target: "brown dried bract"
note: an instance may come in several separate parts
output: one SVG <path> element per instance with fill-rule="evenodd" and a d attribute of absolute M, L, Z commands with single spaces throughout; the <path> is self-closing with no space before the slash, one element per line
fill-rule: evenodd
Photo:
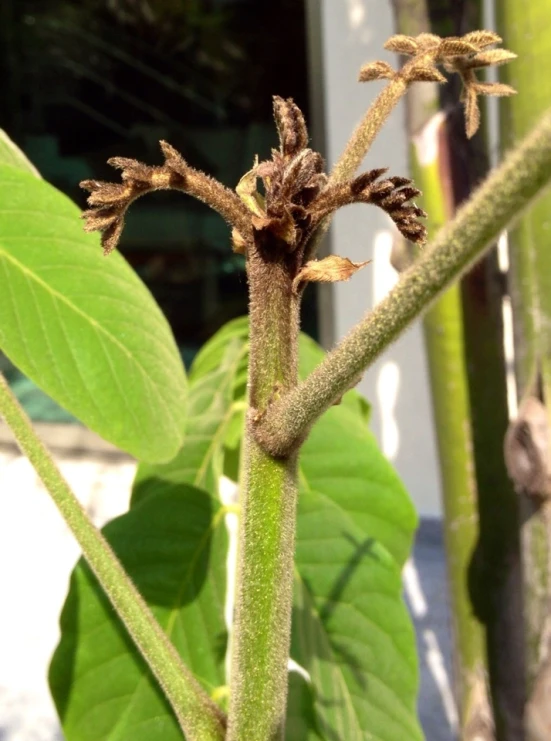
<path fill-rule="evenodd" d="M 329 282 L 346 281 L 371 261 L 369 260 L 358 263 L 353 262 L 348 258 L 335 255 L 331 255 L 320 260 L 313 260 L 306 263 L 298 272 L 293 282 L 293 289 L 296 291 L 302 282 Z"/>

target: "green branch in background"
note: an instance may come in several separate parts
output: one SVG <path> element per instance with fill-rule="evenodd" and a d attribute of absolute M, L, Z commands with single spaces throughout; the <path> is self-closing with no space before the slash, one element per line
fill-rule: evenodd
<path fill-rule="evenodd" d="M 417 263 L 404 274 L 394 289 L 354 328 L 309 377 L 296 388 L 271 404 L 262 418 L 255 422 L 255 434 L 259 443 L 275 456 L 284 456 L 306 436 L 313 423 L 352 386 L 366 369 L 430 304 L 438 295 L 471 266 L 498 237 L 505 228 L 511 225 L 544 189 L 551 178 L 551 112 L 548 112 L 517 148 L 509 154 L 501 166 L 495 169 L 473 195 L 469 202 L 460 209 L 455 219 L 442 229 Z"/>
<path fill-rule="evenodd" d="M 506 443 L 507 461 L 519 495 L 522 525 L 521 529 L 524 615 L 524 639 L 528 701 L 525 717 L 527 740 L 538 741 L 548 738 L 551 721 L 551 708 L 549 700 L 549 660 L 551 625 L 551 537 L 549 514 L 549 432 L 551 421 L 551 255 L 549 239 L 549 217 L 551 198 L 549 194 L 525 215 L 516 229 L 509 234 L 510 288 L 514 327 L 514 342 L 518 403 L 518 419 L 513 422 Z M 502 0 L 496 4 L 497 24 L 518 52 L 522 62 L 506 70 L 505 81 L 518 85 L 523 94 L 500 108 L 500 129 L 503 147 L 509 147 L 525 134 L 550 103 L 551 81 L 546 71 L 551 63 L 551 37 L 547 28 L 551 5 L 550 0 L 534 0 L 526 4 L 508 0 Z"/>
<path fill-rule="evenodd" d="M 34 431 L 29 420 L 0 373 L 0 413 L 12 431 L 23 453 L 27 456 L 83 551 L 84 556 L 116 611 L 162 688 L 175 713 L 188 741 L 223 741 L 225 734 L 225 719 L 223 713 L 204 691 L 184 664 L 122 567 L 106 540 L 90 521 L 76 497 L 65 481 L 47 450 Z"/>
<path fill-rule="evenodd" d="M 468 571 L 479 534 L 477 495 L 467 372 L 465 361 L 460 285 L 455 283 L 435 302 L 424 317 L 423 326 L 430 381 L 431 398 L 439 457 L 448 585 L 450 599 L 455 698 L 458 708 L 460 737 L 466 741 L 474 737 L 489 741 L 493 738 L 493 725 L 487 681 L 487 669 L 484 627 L 473 611 L 469 593 Z M 452 219 L 456 208 L 451 167 L 450 135 L 449 124 L 444 113 L 440 112 L 440 100 L 437 84 L 412 87 L 406 99 L 406 117 L 408 130 L 411 174 L 422 193 L 419 203 L 428 214 L 427 227 L 430 241 L 442 226 Z M 417 0 L 412 8 L 411 1 L 393 0 L 397 31 L 415 36 L 432 30 L 426 0 Z"/>
<path fill-rule="evenodd" d="M 502 300 L 495 247 L 458 283 L 451 286 L 432 306 L 423 319 L 424 334 L 439 455 L 449 591 L 451 603 L 455 690 L 461 738 L 465 741 L 475 738 L 504 741 L 518 738 L 524 702 L 522 651 L 518 652 L 521 620 L 518 568 L 518 521 L 516 496 L 509 481 L 502 454 L 502 442 L 508 422 L 508 414 L 503 351 Z M 486 172 L 483 134 L 468 142 L 456 119 L 444 113 L 454 103 L 448 87 L 440 89 L 436 84 L 412 87 L 405 101 L 412 175 L 423 194 L 418 204 L 428 212 L 429 241 L 448 220 Z M 413 36 L 430 31 L 443 36 L 451 26 L 451 11 L 431 20 L 428 0 L 393 0 L 397 31 Z M 465 14 L 476 29 L 482 16 L 478 0 L 471 1 Z M 501 60 L 513 59 L 514 54 L 500 52 Z"/>

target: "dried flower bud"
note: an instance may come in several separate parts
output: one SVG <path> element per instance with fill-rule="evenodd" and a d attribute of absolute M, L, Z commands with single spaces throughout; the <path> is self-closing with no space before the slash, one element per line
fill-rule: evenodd
<path fill-rule="evenodd" d="M 454 37 L 449 37 L 441 40 L 438 49 L 438 57 L 442 58 L 450 56 L 463 56 L 477 53 L 478 49 L 475 45 L 464 40 L 464 38 Z"/>
<path fill-rule="evenodd" d="M 429 33 L 420 33 L 415 39 L 416 43 L 422 51 L 427 51 L 427 50 L 439 45 L 442 39 L 437 35 Z"/>
<path fill-rule="evenodd" d="M 376 61 L 364 65 L 360 70 L 359 75 L 359 82 L 365 82 L 380 79 L 392 79 L 396 74 L 395 70 L 387 63 L 383 61 Z"/>
<path fill-rule="evenodd" d="M 402 54 L 414 55 L 419 51 L 419 46 L 416 40 L 409 36 L 398 34 L 389 38 L 383 46 L 387 50 Z"/>
<path fill-rule="evenodd" d="M 497 66 L 508 62 L 517 58 L 517 55 L 510 51 L 505 49 L 493 49 L 478 53 L 472 58 L 466 61 L 465 66 L 471 69 L 487 67 L 493 65 Z"/>
<path fill-rule="evenodd" d="M 465 41 L 477 47 L 477 49 L 482 49 L 493 44 L 503 42 L 500 36 L 494 32 L 483 30 L 478 30 L 466 34 L 461 38 Z"/>
<path fill-rule="evenodd" d="M 166 189 L 181 190 L 203 201 L 219 212 L 243 237 L 250 233 L 250 222 L 246 208 L 237 195 L 210 177 L 188 166 L 176 150 L 165 142 L 161 142 L 161 147 L 165 157 L 165 164 L 159 167 L 151 166 L 126 158 L 116 157 L 109 159 L 109 164 L 122 170 L 122 185 L 93 180 L 81 181 L 81 187 L 91 192 L 88 199 L 89 205 L 93 207 L 81 215 L 86 221 L 85 231 L 101 231 L 104 254 L 109 254 L 116 246 L 124 226 L 124 217 L 127 209 L 135 199 L 153 190 Z"/>
<path fill-rule="evenodd" d="M 295 155 L 308 144 L 308 134 L 303 115 L 298 107 L 292 99 L 284 99 L 278 96 L 274 96 L 273 101 L 274 116 L 279 136 L 281 149 L 282 154 L 287 157 L 291 157 Z"/>
<path fill-rule="evenodd" d="M 444 75 L 434 66 L 428 64 L 423 66 L 419 65 L 412 66 L 404 69 L 402 73 L 403 77 L 409 82 L 434 82 L 442 84 L 447 81 Z"/>

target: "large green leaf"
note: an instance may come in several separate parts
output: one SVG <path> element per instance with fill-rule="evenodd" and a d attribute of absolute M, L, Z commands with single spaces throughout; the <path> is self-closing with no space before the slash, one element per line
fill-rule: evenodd
<path fill-rule="evenodd" d="M 180 485 L 148 497 L 138 506 L 106 526 L 104 532 L 129 574 L 186 663 L 209 692 L 224 684 L 224 660 L 226 645 L 224 614 L 227 540 L 222 511 L 218 502 L 204 491 L 185 485 Z M 67 741 L 181 741 L 182 735 L 171 711 L 155 681 L 131 642 L 87 566 L 81 561 L 72 575 L 70 590 L 61 618 L 61 638 L 50 667 L 50 685 Z"/>
<path fill-rule="evenodd" d="M 49 184 L 13 167 L 0 166 L 0 348 L 14 364 L 55 400 L 101 436 L 140 459 L 154 462 L 170 460 L 180 447 L 184 428 L 186 393 L 185 373 L 169 327 L 159 308 L 142 282 L 118 253 L 104 260 L 97 236 L 84 234 L 77 207 Z"/>
<path fill-rule="evenodd" d="M 314 712 L 320 735 L 328 741 L 349 740 L 397 741 L 422 738 L 416 718 L 417 668 L 414 633 L 401 593 L 400 569 L 409 553 L 417 520 L 413 506 L 399 478 L 379 450 L 374 438 L 361 417 L 351 407 L 333 407 L 317 422 L 302 449 L 300 460 L 300 488 L 297 525 L 296 575 L 292 657 L 310 674 L 314 696 Z"/>
<path fill-rule="evenodd" d="M 233 401 L 233 387 L 236 374 L 242 364 L 246 349 L 244 345 L 233 338 L 226 346 L 219 366 L 191 381 L 184 441 L 181 449 L 175 458 L 167 464 L 157 465 L 141 464 L 138 469 L 133 487 L 131 506 L 134 506 L 144 498 L 176 483 L 188 483 L 216 494 L 223 469 L 224 442 L 229 425 L 239 408 Z"/>
<path fill-rule="evenodd" d="M 407 610 L 402 600 L 400 570 L 391 555 L 376 539 L 376 533 L 369 535 L 336 503 L 320 493 L 302 491 L 299 500 L 292 647 L 292 658 L 310 674 L 314 696 L 314 711 L 320 735 L 327 741 L 414 741 L 423 737 L 415 714 L 418 679 L 414 632 Z"/>

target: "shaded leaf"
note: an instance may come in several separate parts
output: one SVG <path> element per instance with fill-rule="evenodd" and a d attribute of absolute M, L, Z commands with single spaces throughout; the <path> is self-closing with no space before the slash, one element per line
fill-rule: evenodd
<path fill-rule="evenodd" d="M 409 554 L 417 521 L 417 514 L 409 496 L 393 467 L 382 454 L 373 434 L 358 414 L 348 407 L 342 405 L 330 409 L 314 426 L 309 437 L 301 450 L 300 461 L 300 492 L 316 491 L 326 497 L 346 513 L 365 535 L 379 541 L 394 558 L 399 567 L 403 566 Z"/>
<path fill-rule="evenodd" d="M 10 166 L 33 175 L 40 178 L 40 174 L 38 171 L 26 156 L 9 137 L 6 132 L 0 129 L 0 165 Z"/>
<path fill-rule="evenodd" d="M 359 82 L 365 82 L 380 79 L 392 79 L 396 73 L 392 66 L 386 62 L 382 61 L 377 61 L 369 63 L 362 66 L 359 73 Z"/>
<path fill-rule="evenodd" d="M 139 506 L 108 524 L 104 533 L 134 582 L 188 666 L 210 694 L 224 683 L 224 660 L 226 645 L 226 630 L 224 621 L 226 533 L 219 503 L 205 492 L 186 485 L 149 497 Z M 69 593 L 61 618 L 61 639 L 53 658 L 49 675 L 50 687 L 67 741 L 181 741 L 182 735 L 170 707 L 87 566 L 81 560 L 73 572 Z"/>
<path fill-rule="evenodd" d="M 325 737 L 319 733 L 315 712 L 315 691 L 312 683 L 306 680 L 304 676 L 293 670 L 289 672 L 289 681 L 285 735 L 286 741 L 325 741 Z"/>
<path fill-rule="evenodd" d="M 302 491 L 299 499 L 294 606 L 291 656 L 309 673 L 314 689 L 314 713 L 321 737 L 327 741 L 389 741 L 420 741 L 422 735 L 416 716 L 416 701 L 418 682 L 417 660 L 413 627 L 401 596 L 402 588 L 399 568 L 386 549 L 362 528 L 334 502 L 316 491 Z"/>
<path fill-rule="evenodd" d="M 185 435 L 182 448 L 173 460 L 163 465 L 141 464 L 138 468 L 133 487 L 131 506 L 134 506 L 146 497 L 171 488 L 175 484 L 191 484 L 216 495 L 223 470 L 224 446 L 232 418 L 238 416 L 234 413 L 233 390 L 234 380 L 247 348 L 235 338 L 227 344 L 219 367 L 195 380 L 190 387 Z"/>
<path fill-rule="evenodd" d="M 0 348 L 17 367 L 56 401 L 101 436 L 140 459 L 151 461 L 169 460 L 178 451 L 183 435 L 187 385 L 182 363 L 169 326 L 148 290 L 120 255 L 104 260 L 97 237 L 83 233 L 77 207 L 49 184 L 12 167 L 0 166 L 0 280 L 4 289 L 0 292 Z"/>

